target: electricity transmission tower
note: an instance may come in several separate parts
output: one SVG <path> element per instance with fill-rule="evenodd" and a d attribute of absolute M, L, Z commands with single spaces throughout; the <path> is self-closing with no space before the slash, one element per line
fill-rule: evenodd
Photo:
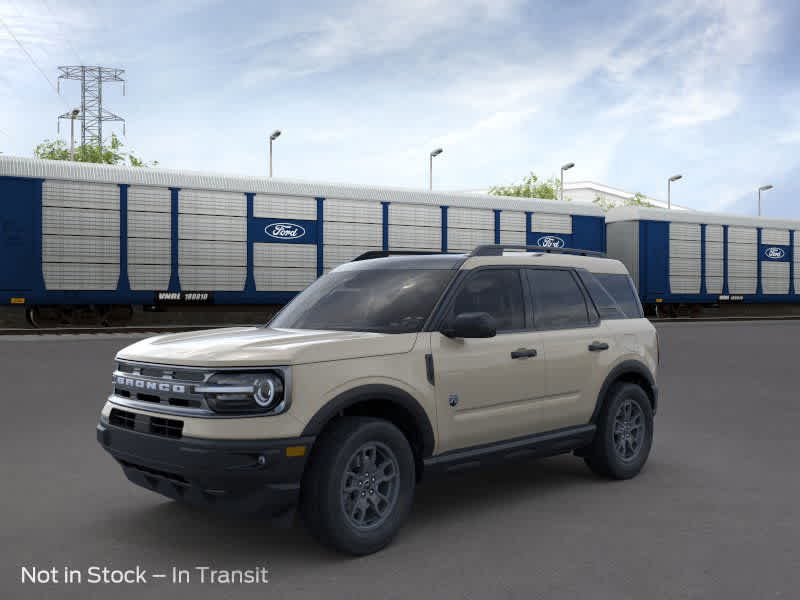
<path fill-rule="evenodd" d="M 120 69 L 97 66 L 59 66 L 61 73 L 58 78 L 58 90 L 60 94 L 60 80 L 76 80 L 81 82 L 81 99 L 80 112 L 77 117 L 70 113 L 65 113 L 59 116 L 59 124 L 61 119 L 78 119 L 82 121 L 81 136 L 81 143 L 99 146 L 103 145 L 103 122 L 123 122 L 123 135 L 125 131 L 125 122 L 123 118 L 103 108 L 103 82 L 123 82 L 123 96 L 125 92 L 124 70 Z"/>

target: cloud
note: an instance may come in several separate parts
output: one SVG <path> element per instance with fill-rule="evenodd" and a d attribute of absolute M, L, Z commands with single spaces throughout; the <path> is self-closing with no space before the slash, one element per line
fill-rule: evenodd
<path fill-rule="evenodd" d="M 450 0 L 382 0 L 375 2 L 359 2 L 340 10 L 332 9 L 322 14 L 311 14 L 308 19 L 271 24 L 261 35 L 250 36 L 244 47 L 253 54 L 241 79 L 249 85 L 281 78 L 298 78 L 331 71 L 351 63 L 419 48 L 429 43 L 436 47 L 441 41 L 436 38 L 467 30 L 479 23 L 493 23 L 505 21 L 513 14 L 519 2 L 515 0 L 468 0 L 457 2 Z"/>

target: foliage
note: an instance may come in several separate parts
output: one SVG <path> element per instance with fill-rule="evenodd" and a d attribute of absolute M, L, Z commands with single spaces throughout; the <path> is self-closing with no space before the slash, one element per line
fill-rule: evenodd
<path fill-rule="evenodd" d="M 123 144 L 116 135 L 112 134 L 110 144 L 101 147 L 90 144 L 75 146 L 74 160 L 78 162 L 98 163 L 115 165 L 122 164 L 128 164 L 135 167 L 144 167 L 157 166 L 159 161 L 146 162 L 131 152 L 123 150 Z M 34 148 L 34 154 L 37 158 L 53 160 L 70 160 L 70 153 L 68 145 L 62 140 L 46 140 Z"/>
<path fill-rule="evenodd" d="M 534 172 L 530 172 L 519 184 L 514 184 L 507 186 L 494 186 L 489 189 L 489 194 L 504 196 L 523 197 L 543 199 L 559 199 L 560 195 L 560 180 L 553 176 L 549 180 L 540 181 L 538 176 Z"/>
<path fill-rule="evenodd" d="M 632 197 L 624 199 L 621 203 L 618 200 L 609 198 L 598 194 L 593 202 L 601 208 L 605 213 L 612 208 L 614 208 L 621 206 L 630 206 L 655 207 L 655 205 L 647 201 L 645 196 L 641 192 L 636 192 Z"/>

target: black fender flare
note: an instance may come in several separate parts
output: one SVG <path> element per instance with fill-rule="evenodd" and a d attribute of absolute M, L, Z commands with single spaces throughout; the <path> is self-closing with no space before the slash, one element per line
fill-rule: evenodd
<path fill-rule="evenodd" d="M 435 445 L 434 431 L 431 422 L 421 404 L 410 394 L 404 390 L 390 385 L 380 384 L 367 384 L 350 389 L 333 398 L 315 413 L 303 430 L 302 436 L 318 436 L 329 422 L 339 413 L 349 407 L 364 401 L 384 401 L 401 408 L 410 415 L 419 434 L 422 445 L 422 459 L 431 456 Z"/>
<path fill-rule="evenodd" d="M 655 415 L 657 409 L 658 399 L 658 388 L 655 382 L 655 379 L 649 368 L 641 362 L 636 360 L 625 360 L 613 368 L 607 376 L 602 385 L 596 401 L 596 405 L 591 418 L 590 423 L 596 423 L 604 400 L 609 389 L 617 380 L 631 374 L 644 379 L 647 383 L 650 389 L 644 389 L 651 401 L 653 414 Z"/>

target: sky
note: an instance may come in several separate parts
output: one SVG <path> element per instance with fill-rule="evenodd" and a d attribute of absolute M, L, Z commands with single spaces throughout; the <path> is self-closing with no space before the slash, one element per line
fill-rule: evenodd
<path fill-rule="evenodd" d="M 531 2 L 508 0 L 417 0 L 362 2 L 169 0 L 128 2 L 99 0 L 0 0 L 0 152 L 30 157 L 37 142 L 56 137 L 57 116 L 79 103 L 79 83 L 66 80 L 59 96 L 54 89 L 60 65 L 92 64 L 126 69 L 126 96 L 118 83 L 104 88 L 105 108 L 127 119 L 125 145 L 147 160 L 158 160 L 161 167 L 258 175 L 267 173 L 267 137 L 275 128 L 284 131 L 273 147 L 275 177 L 421 188 L 428 186 L 428 152 L 440 146 L 445 151 L 434 160 L 434 189 L 477 190 L 517 181 L 530 171 L 549 178 L 568 160 L 576 163 L 566 180 L 591 180 L 664 200 L 667 177 L 680 172 L 684 177 L 672 187 L 672 202 L 699 210 L 756 214 L 756 189 L 765 183 L 776 186 L 763 195 L 765 216 L 800 218 L 800 47 L 794 25 L 800 17 L 800 2 L 759 0 Z M 60 138 L 69 136 L 68 123 L 62 123 Z"/>

